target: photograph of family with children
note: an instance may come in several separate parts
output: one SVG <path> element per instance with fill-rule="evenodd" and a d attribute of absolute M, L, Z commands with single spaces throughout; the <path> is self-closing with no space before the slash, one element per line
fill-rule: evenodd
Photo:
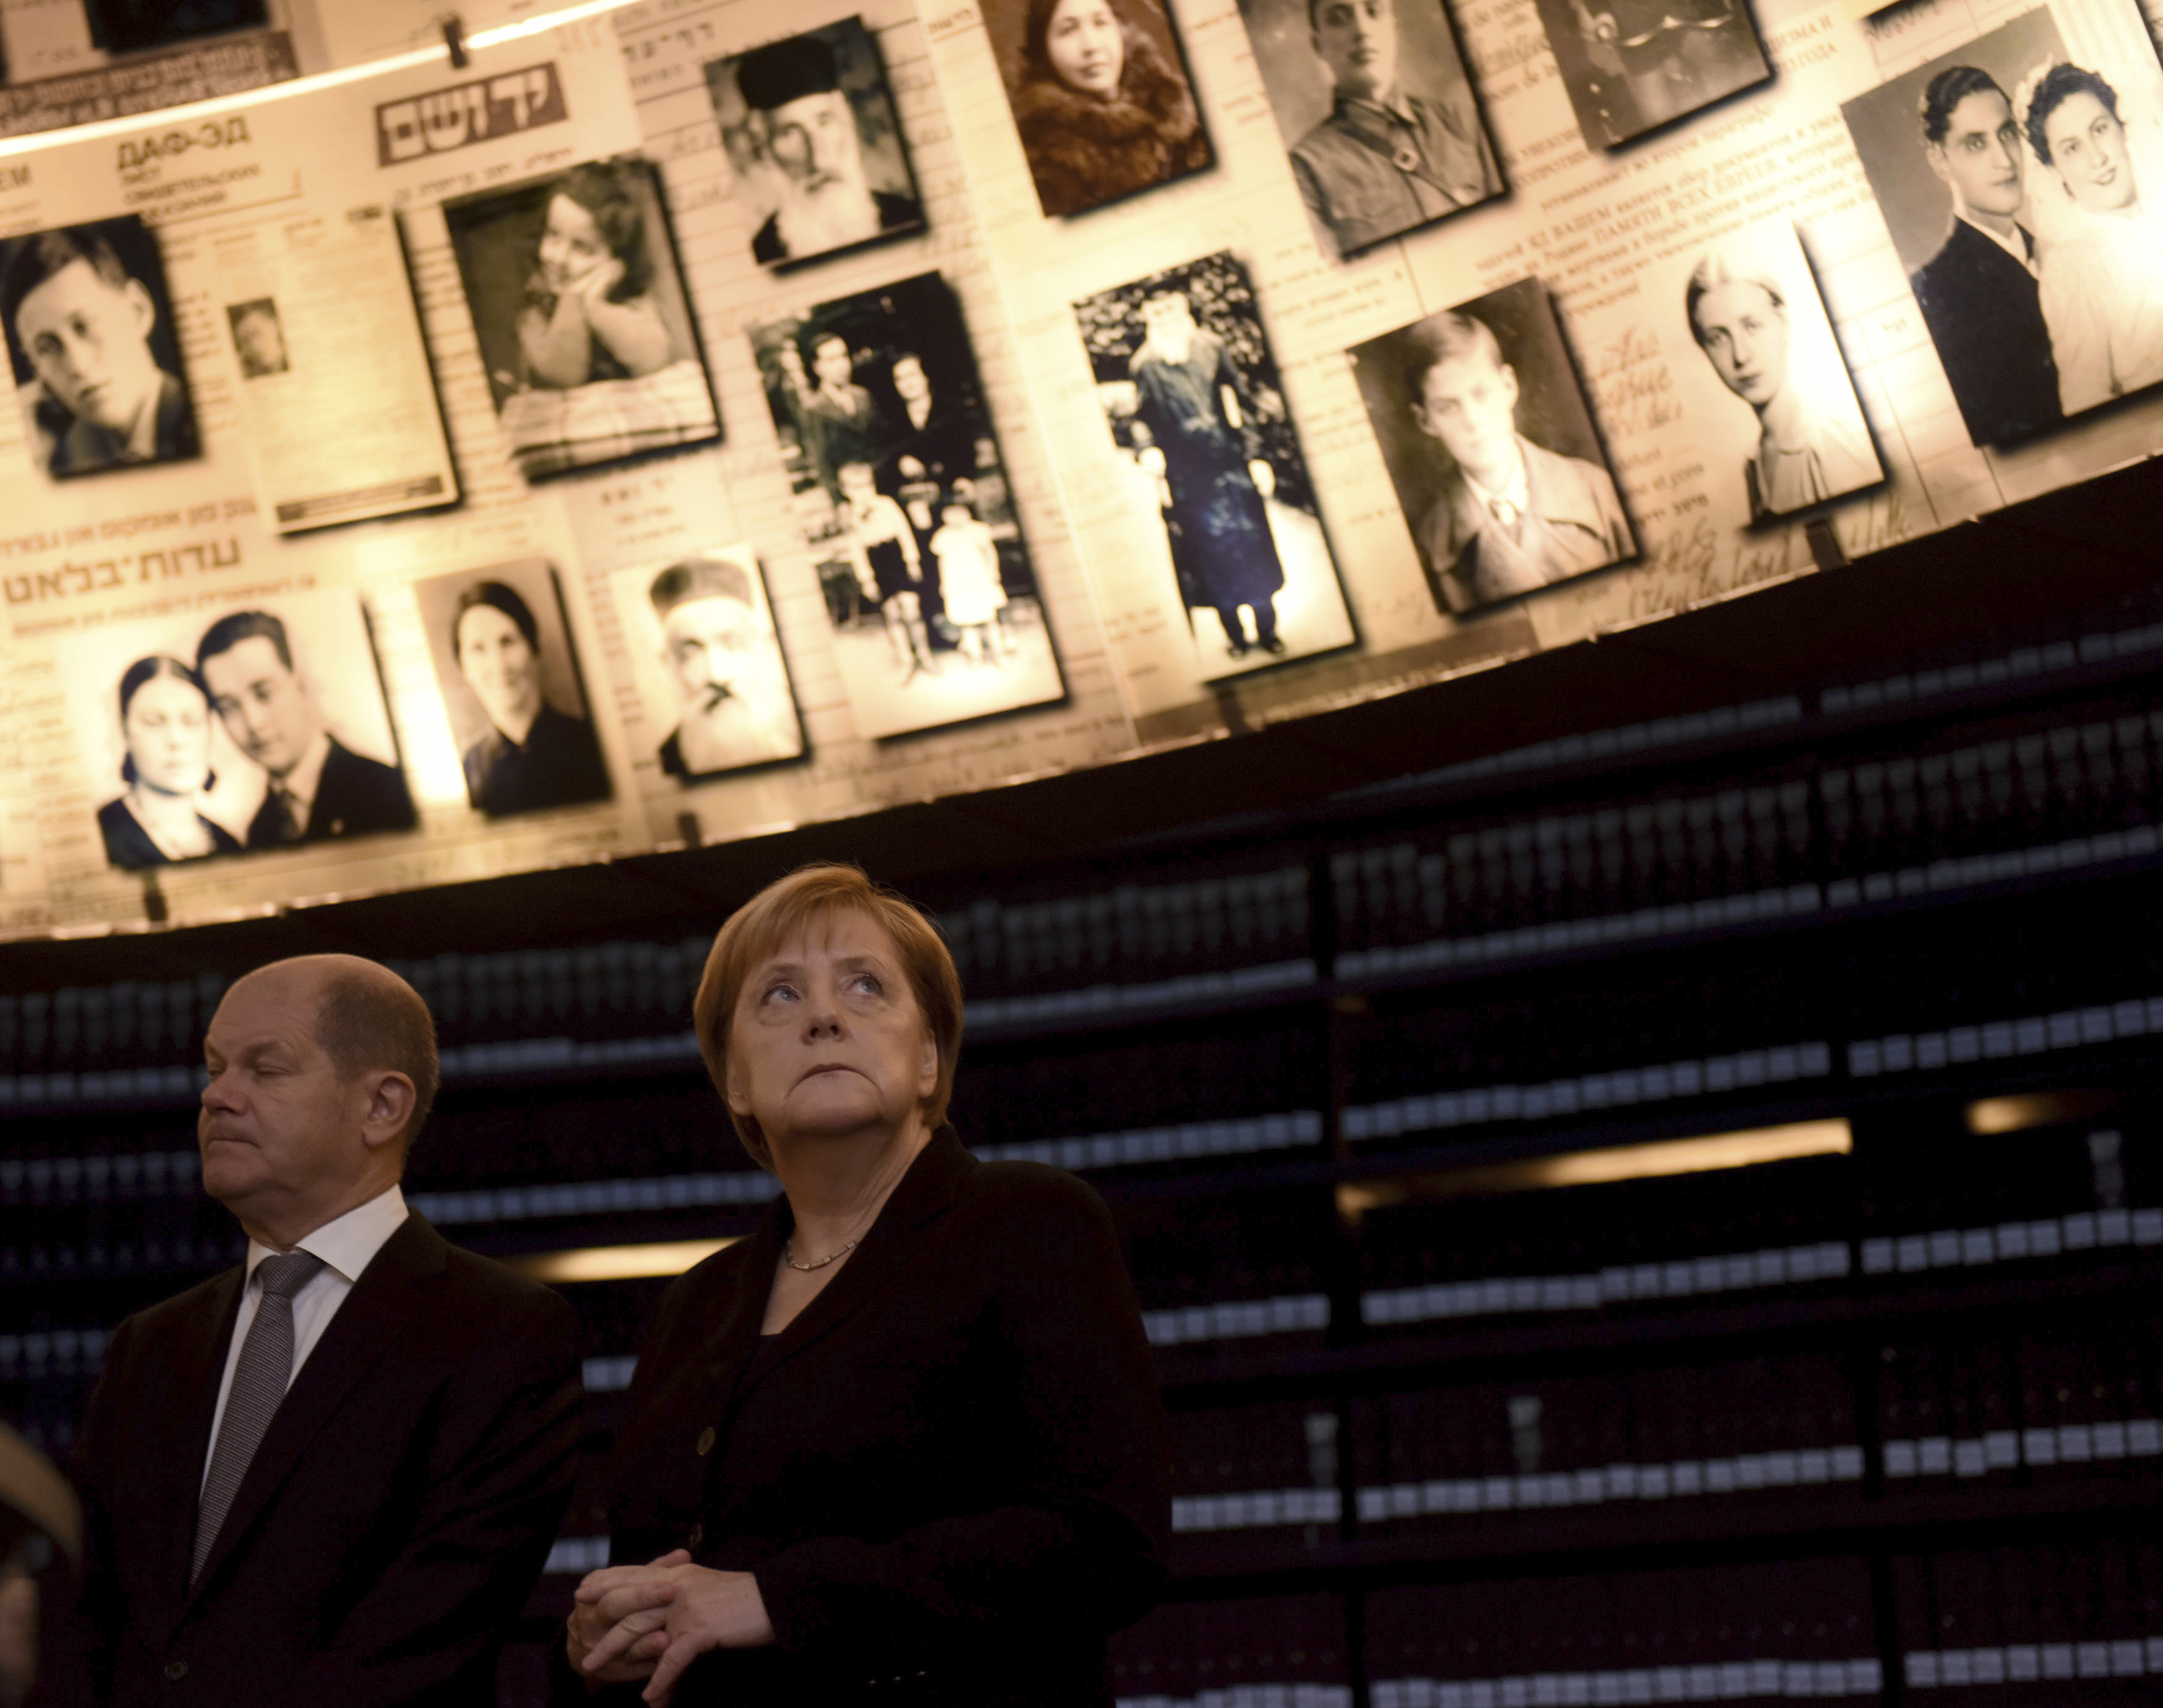
<path fill-rule="evenodd" d="M 864 734 L 888 736 L 1061 699 L 1066 692 L 956 297 L 935 272 L 835 301 L 754 327 L 752 338 L 792 485 L 803 537 L 814 553 L 847 690 Z"/>
<path fill-rule="evenodd" d="M 350 592 L 291 594 L 210 616 L 179 616 L 94 629 L 67 642 L 63 672 L 87 775 L 97 783 L 96 819 L 108 865 L 131 872 L 205 858 L 412 830 L 417 821 L 385 699 L 370 627 Z"/>
<path fill-rule="evenodd" d="M 559 174 L 447 201 L 443 210 L 508 451 L 528 479 L 720 437 L 719 414 L 695 334 L 655 167 L 641 158 L 625 157 L 579 164 Z"/>

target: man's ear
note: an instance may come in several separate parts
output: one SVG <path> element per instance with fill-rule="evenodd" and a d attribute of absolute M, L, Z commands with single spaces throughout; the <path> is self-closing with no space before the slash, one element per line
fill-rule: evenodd
<path fill-rule="evenodd" d="M 1925 157 L 1932 173 L 1942 182 L 1951 186 L 1951 178 L 1945 150 L 1941 144 L 1929 144 L 1925 149 Z"/>
<path fill-rule="evenodd" d="M 1513 411 L 1521 394 L 1520 384 L 1511 364 L 1506 363 L 1500 365 L 1499 373 L 1506 388 Z"/>
<path fill-rule="evenodd" d="M 122 288 L 122 296 L 128 304 L 130 318 L 139 336 L 147 338 L 156 323 L 157 312 L 154 302 L 147 288 L 139 280 L 130 277 Z"/>
<path fill-rule="evenodd" d="M 367 1098 L 364 1116 L 363 1142 L 371 1153 L 401 1142 L 418 1098 L 411 1077 L 397 1070 L 380 1070 L 364 1076 L 361 1082 Z"/>

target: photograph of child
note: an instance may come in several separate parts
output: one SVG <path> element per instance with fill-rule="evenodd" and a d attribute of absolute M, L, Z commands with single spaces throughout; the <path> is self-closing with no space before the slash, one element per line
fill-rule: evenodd
<path fill-rule="evenodd" d="M 530 479 L 718 437 L 720 427 L 713 392 L 699 348 L 654 168 L 641 159 L 585 162 L 557 176 L 451 200 L 443 208 L 500 422 L 513 458 Z"/>
<path fill-rule="evenodd" d="M 896 735 L 1063 699 L 1066 691 L 958 301 L 946 281 L 935 272 L 832 301 L 753 327 L 752 338 L 794 494 L 799 525 L 813 553 L 859 727 L 877 736 Z"/>
<path fill-rule="evenodd" d="M 169 291 L 154 235 L 139 217 L 129 216 L 32 233 L 0 245 L 0 311 L 33 455 L 39 467 L 56 479 L 196 458 L 202 453 L 192 402 L 182 374 Z"/>
<path fill-rule="evenodd" d="M 1439 612 L 1456 616 L 1605 568 L 1635 555 L 1637 545 L 1548 291 L 1537 279 L 1525 279 L 1354 347 L 1347 353 Z"/>
<path fill-rule="evenodd" d="M 419 580 L 413 591 L 472 805 L 486 817 L 499 818 L 605 800 L 611 793 L 553 567 L 537 558 Z"/>
<path fill-rule="evenodd" d="M 704 71 L 735 181 L 734 192 L 754 231 L 750 247 L 755 259 L 766 265 L 799 263 L 924 228 L 922 209 L 876 39 L 858 18 L 851 18 L 708 65 Z"/>
<path fill-rule="evenodd" d="M 730 773 L 802 757 L 808 747 L 758 559 L 750 545 L 738 543 L 710 546 L 673 563 L 623 569 L 610 576 L 611 589 L 647 730 L 667 731 L 652 749 L 661 772 L 684 787 Z"/>
<path fill-rule="evenodd" d="M 1137 500 L 1161 516 L 1165 575 L 1176 583 L 1203 679 L 1218 678 L 1350 644 L 1354 632 L 1247 270 L 1230 253 L 1221 253 L 1102 292 L 1076 305 L 1076 317 L 1113 440 L 1130 468 Z"/>

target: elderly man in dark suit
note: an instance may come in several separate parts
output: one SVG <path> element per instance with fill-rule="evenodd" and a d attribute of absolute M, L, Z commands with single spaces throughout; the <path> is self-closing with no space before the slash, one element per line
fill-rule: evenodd
<path fill-rule="evenodd" d="M 219 619 L 204 635 L 197 647 L 196 666 L 215 708 L 237 746 L 266 772 L 269 788 L 245 838 L 251 849 L 414 828 L 416 815 L 402 776 L 395 768 L 354 753 L 327 731 L 311 684 L 297 670 L 285 624 L 270 612 L 242 611 Z"/>
<path fill-rule="evenodd" d="M 1940 71 L 1928 85 L 1919 103 L 1923 139 L 1930 168 L 1952 193 L 1951 227 L 1944 245 L 1912 276 L 1912 286 L 1971 437 L 1977 445 L 1998 445 L 2033 435 L 2062 419 L 2056 367 L 2040 301 L 2035 238 L 2016 218 L 2024 206 L 2023 160 L 2018 128 L 2006 94 L 1988 71 L 1957 65 Z"/>
<path fill-rule="evenodd" d="M 568 1499 L 581 1429 L 576 1318 L 561 1297 L 446 1242 L 403 1203 L 398 1179 L 437 1082 L 432 1023 L 419 995 L 386 968 L 345 956 L 278 961 L 230 988 L 207 1030 L 199 1129 L 204 1188 L 233 1213 L 249 1238 L 246 1263 L 119 1325 L 78 1447 L 86 1518 L 86 1577 L 79 1608 L 53 1648 L 45 1700 L 73 1705 L 301 1705 L 318 1708 L 490 1701 L 497 1649 L 535 1583 Z"/>

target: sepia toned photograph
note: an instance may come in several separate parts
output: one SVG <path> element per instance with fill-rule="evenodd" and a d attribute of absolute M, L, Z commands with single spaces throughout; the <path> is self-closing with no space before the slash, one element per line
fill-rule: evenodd
<path fill-rule="evenodd" d="M 700 354 L 655 168 L 640 158 L 584 162 L 556 176 L 453 199 L 443 210 L 508 450 L 529 479 L 719 437 L 720 423 L 712 387 Z"/>
<path fill-rule="evenodd" d="M 746 768 L 801 758 L 808 747 L 759 561 L 751 546 L 740 543 L 709 547 L 676 561 L 618 571 L 609 579 L 647 728 L 665 732 L 653 749 L 661 772 L 686 786 Z"/>
<path fill-rule="evenodd" d="M 1752 448 L 1737 471 L 1752 523 L 1790 515 L 1878 485 L 1885 474 L 1811 270 L 1792 224 L 1778 217 L 1745 226 L 1719 244 L 1684 255 L 1657 287 L 1673 291 L 1676 331 L 1685 332 L 1704 359 L 1694 366 L 1698 395 L 1705 399 L 1698 440 L 1707 446 L 1731 437 Z"/>
<path fill-rule="evenodd" d="M 1746 0 L 1536 0 L 1544 29 L 1588 148 L 1597 151 L 1617 146 L 1689 116 L 1722 99 L 1769 80 L 1771 65 Z"/>
<path fill-rule="evenodd" d="M 957 298 L 935 272 L 830 302 L 754 327 L 751 336 L 789 474 L 802 536 L 818 559 L 821 587 L 859 726 L 875 736 L 900 734 L 1063 699 L 1065 687 Z"/>
<path fill-rule="evenodd" d="M 86 0 L 83 8 L 92 45 L 109 54 L 123 54 L 174 46 L 243 29 L 266 28 L 270 22 L 266 0 Z"/>
<path fill-rule="evenodd" d="M 1165 574 L 1176 583 L 1203 678 L 1219 678 L 1351 643 L 1354 633 L 1248 272 L 1233 254 L 1222 253 L 1102 292 L 1076 305 L 1076 317 L 1112 435 L 1126 463 L 1135 502 L 1161 518 Z"/>
<path fill-rule="evenodd" d="M 167 281 L 155 235 L 138 217 L 128 216 L 31 233 L 0 244 L 0 309 L 32 457 L 39 468 L 57 479 L 197 457 L 202 451 L 192 401 L 184 376 Z"/>
<path fill-rule="evenodd" d="M 2143 160 L 2115 76 L 2071 63 L 2050 13 L 2038 8 L 1844 105 L 1843 113 L 1969 433 L 1977 445 L 2008 446 L 2052 428 L 2066 417 L 2163 380 L 2163 224 L 2144 209 L 2144 181 L 2163 182 L 2163 159 Z M 2141 79 L 2118 78 L 2129 88 L 2153 86 L 2153 67 Z"/>
<path fill-rule="evenodd" d="M 983 15 L 1043 212 L 1050 218 L 1080 214 L 1204 170 L 1215 160 L 1173 20 L 1160 0 L 992 0 Z"/>
<path fill-rule="evenodd" d="M 923 210 L 876 39 L 859 18 L 851 18 L 704 66 L 710 95 L 734 179 L 734 192 L 753 228 L 752 258 L 766 266 L 799 263 L 924 229 Z"/>
<path fill-rule="evenodd" d="M 244 380 L 264 378 L 289 372 L 291 364 L 275 301 L 267 297 L 228 306 L 226 312 Z"/>
<path fill-rule="evenodd" d="M 1346 256 L 1502 194 L 1505 183 L 1450 18 L 1441 0 L 1242 0 L 1241 13 L 1300 191 L 1323 253 Z"/>
<path fill-rule="evenodd" d="M 481 569 L 429 578 L 414 584 L 414 596 L 472 806 L 486 817 L 500 818 L 606 800 L 612 793 L 553 567 L 544 558 L 531 558 Z"/>
<path fill-rule="evenodd" d="M 1347 354 L 1439 612 L 1463 614 L 1611 566 L 1637 555 L 1637 545 L 1586 397 L 1544 284 L 1529 277 L 1354 347 Z"/>
<path fill-rule="evenodd" d="M 63 646 L 71 712 L 88 776 L 111 783 L 95 815 L 109 864 L 132 871 L 210 857 L 411 830 L 416 820 L 390 720 L 371 631 L 353 595 L 302 592 L 207 616 L 184 616 L 118 624 L 70 639 Z"/>

